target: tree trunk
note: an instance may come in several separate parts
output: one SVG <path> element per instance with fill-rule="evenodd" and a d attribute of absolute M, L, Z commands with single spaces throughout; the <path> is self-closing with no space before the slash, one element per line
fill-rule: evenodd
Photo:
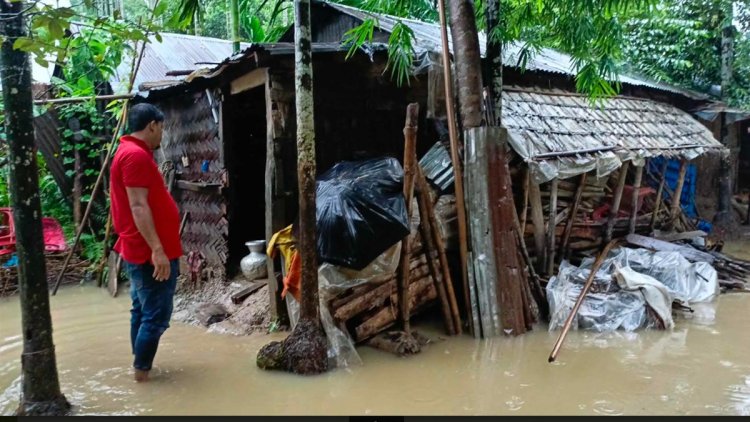
<path fill-rule="evenodd" d="M 282 342 L 273 342 L 263 347 L 259 352 L 256 365 L 264 369 L 281 369 L 300 374 L 316 374 L 328 371 L 327 340 L 320 323 L 317 269 L 316 234 L 316 168 L 313 96 L 313 82 L 310 7 L 310 0 L 295 0 L 295 76 L 297 131 L 297 158 L 299 201 L 299 229 L 298 250 L 301 255 L 301 292 L 300 319 L 291 335 Z"/>
<path fill-rule="evenodd" d="M 240 44 L 239 21 L 239 0 L 229 0 L 230 6 L 230 36 L 233 42 L 233 53 L 237 54 L 240 50 Z"/>
<path fill-rule="evenodd" d="M 477 28 L 472 0 L 450 0 L 450 25 L 453 43 L 453 50 L 458 90 L 459 108 L 463 129 L 479 127 L 482 123 L 482 102 L 481 59 Z"/>
<path fill-rule="evenodd" d="M 491 119 L 488 123 L 494 126 L 502 127 L 502 99 L 503 77 L 502 50 L 502 41 L 498 38 L 492 36 L 493 29 L 499 24 L 500 5 L 498 0 L 485 0 L 485 14 L 488 31 L 485 63 L 488 68 L 485 73 L 490 76 L 490 82 L 488 86 L 489 101 L 492 106 L 488 113 Z"/>
<path fill-rule="evenodd" d="M 9 148 L 10 182 L 10 194 L 17 239 L 16 243 L 18 262 L 23 339 L 22 368 L 23 381 L 21 402 L 18 411 L 19 415 L 64 415 L 71 407 L 60 390 L 52 334 L 52 327 L 45 262 L 36 150 L 34 145 L 33 110 L 31 83 L 31 69 L 28 53 L 12 49 L 16 39 L 26 35 L 25 17 L 21 11 L 27 6 L 21 1 L 10 3 L 0 0 L 0 10 L 3 15 L 1 33 L 5 38 L 2 44 L 0 75 L 2 81 L 6 131 Z"/>
<path fill-rule="evenodd" d="M 726 113 L 721 113 L 721 143 L 730 150 L 729 156 L 720 160 L 718 209 L 714 220 L 718 233 L 723 236 L 731 232 L 731 228 L 735 223 L 734 213 L 731 207 L 731 200 L 733 192 L 732 183 L 732 173 L 734 158 L 731 152 L 731 139 L 729 133 L 729 126 L 726 122 Z M 733 2 L 729 0 L 723 0 L 722 5 L 724 20 L 721 36 L 721 96 L 724 103 L 729 102 L 729 94 L 733 81 L 734 27 L 732 23 L 733 15 Z"/>

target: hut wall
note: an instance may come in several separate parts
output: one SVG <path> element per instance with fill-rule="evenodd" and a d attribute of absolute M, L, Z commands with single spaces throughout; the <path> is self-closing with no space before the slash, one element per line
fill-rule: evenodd
<path fill-rule="evenodd" d="M 179 175 L 177 180 L 222 184 L 224 179 L 224 160 L 219 130 L 219 114 L 217 97 L 202 91 L 197 93 L 167 98 L 156 104 L 165 112 L 164 132 L 161 150 L 156 152 L 155 156 L 158 161 L 168 160 L 173 162 Z M 226 201 L 222 194 L 216 189 L 197 191 L 181 189 L 175 184 L 173 194 L 182 214 L 190 213 L 182 237 L 185 255 L 193 251 L 202 253 L 208 265 L 223 268 L 227 255 L 227 243 L 228 227 L 226 217 Z M 183 157 L 187 157 L 188 165 L 184 166 Z"/>
<path fill-rule="evenodd" d="M 409 84 L 399 87 L 391 79 L 389 71 L 385 72 L 384 58 L 379 58 L 373 63 L 366 59 L 356 58 L 346 61 L 342 55 L 320 55 L 314 61 L 315 118 L 317 171 L 319 175 L 330 169 L 336 162 L 390 156 L 403 160 L 403 131 L 406 106 L 411 102 L 420 102 L 420 120 L 418 150 L 420 157 L 438 139 L 434 127 L 426 122 L 427 86 L 427 76 L 410 80 Z M 270 68 L 270 103 L 273 123 L 274 151 L 277 160 L 274 181 L 274 197 L 284 201 L 276 207 L 283 208 L 284 220 L 273 223 L 278 229 L 292 223 L 297 213 L 296 135 L 293 63 L 289 60 Z"/>

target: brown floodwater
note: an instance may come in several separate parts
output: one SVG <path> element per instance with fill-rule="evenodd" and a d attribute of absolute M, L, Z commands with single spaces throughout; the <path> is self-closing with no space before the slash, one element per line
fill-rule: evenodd
<path fill-rule="evenodd" d="M 175 323 L 164 335 L 156 360 L 152 382 L 143 385 L 132 382 L 127 294 L 112 300 L 103 289 L 86 286 L 64 288 L 52 300 L 55 342 L 62 389 L 78 414 L 117 415 L 368 415 L 474 415 L 525 414 L 566 415 L 675 414 L 679 415 L 714 414 L 750 415 L 750 294 L 725 294 L 713 303 L 697 307 L 691 318 L 676 318 L 675 330 L 603 333 L 571 331 L 555 364 L 546 363 L 558 332 L 550 333 L 543 324 L 522 337 L 476 340 L 468 336 L 442 340 L 438 325 L 422 324 L 416 327 L 436 340 L 415 357 L 400 358 L 365 347 L 359 349 L 364 365 L 317 376 L 305 377 L 259 370 L 254 361 L 257 350 L 270 340 L 283 338 L 284 334 L 239 337 L 210 333 L 202 328 Z M 20 315 L 17 297 L 0 301 L 0 414 L 12 414 L 20 396 Z M 747 253 L 747 243 L 725 249 L 738 255 Z"/>

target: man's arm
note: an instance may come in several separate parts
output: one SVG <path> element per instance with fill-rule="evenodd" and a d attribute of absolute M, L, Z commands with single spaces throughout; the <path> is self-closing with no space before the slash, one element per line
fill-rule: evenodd
<path fill-rule="evenodd" d="M 152 252 L 151 260 L 154 267 L 153 278 L 158 281 L 164 281 L 169 278 L 171 270 L 169 261 L 165 253 L 161 242 L 156 231 L 151 211 L 147 201 L 148 195 L 148 188 L 126 187 L 128 197 L 131 211 L 137 228 L 148 244 Z"/>

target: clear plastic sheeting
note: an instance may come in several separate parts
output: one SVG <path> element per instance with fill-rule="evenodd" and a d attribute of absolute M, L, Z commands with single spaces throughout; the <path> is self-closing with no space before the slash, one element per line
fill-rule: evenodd
<path fill-rule="evenodd" d="M 644 297 L 638 292 L 631 292 L 619 289 L 613 281 L 612 273 L 600 269 L 595 276 L 592 288 L 581 305 L 572 325 L 573 329 L 586 329 L 601 332 L 622 329 L 626 331 L 633 331 L 647 325 L 647 317 Z M 547 296 L 550 307 L 550 319 L 549 330 L 552 331 L 562 327 L 570 314 L 590 272 L 594 260 L 588 260 L 583 263 L 581 268 L 574 266 L 565 260 L 561 265 L 559 274 L 551 279 L 547 286 Z"/>
<path fill-rule="evenodd" d="M 612 252 L 618 255 L 612 255 L 613 263 L 617 263 L 622 266 L 629 266 L 635 271 L 652 277 L 659 281 L 667 287 L 675 300 L 686 306 L 692 303 L 708 302 L 714 299 L 719 293 L 718 276 L 715 270 L 709 263 L 691 263 L 678 252 L 653 252 L 643 249 L 620 248 Z"/>
<path fill-rule="evenodd" d="M 661 316 L 665 326 L 670 327 L 669 322 L 664 320 L 664 308 L 655 292 L 643 292 L 640 287 L 655 280 L 663 285 L 671 299 L 687 306 L 691 303 L 709 302 L 719 294 L 718 277 L 716 271 L 709 263 L 692 264 L 676 252 L 654 252 L 644 249 L 619 248 L 611 251 L 595 275 L 591 289 L 582 303 L 572 327 L 600 331 L 611 331 L 619 329 L 631 331 L 641 328 L 654 328 L 658 323 L 647 311 L 647 304 Z M 579 268 L 565 261 L 561 264 L 559 274 L 551 278 L 547 286 L 547 294 L 550 307 L 550 330 L 561 328 L 570 314 L 590 272 L 594 259 L 586 258 Z M 630 283 L 615 280 L 616 273 L 630 277 Z M 637 273 L 648 277 L 638 277 Z"/>
<path fill-rule="evenodd" d="M 329 363 L 332 367 L 343 368 L 363 363 L 356 349 L 355 344 L 347 330 L 340 327 L 336 324 L 328 307 L 328 303 L 339 294 L 350 288 L 359 286 L 369 283 L 374 277 L 395 273 L 399 262 L 401 247 L 400 241 L 378 257 L 361 271 L 355 271 L 344 267 L 340 267 L 327 263 L 320 265 L 318 271 L 320 310 L 322 324 L 327 336 L 329 346 L 328 351 Z"/>

